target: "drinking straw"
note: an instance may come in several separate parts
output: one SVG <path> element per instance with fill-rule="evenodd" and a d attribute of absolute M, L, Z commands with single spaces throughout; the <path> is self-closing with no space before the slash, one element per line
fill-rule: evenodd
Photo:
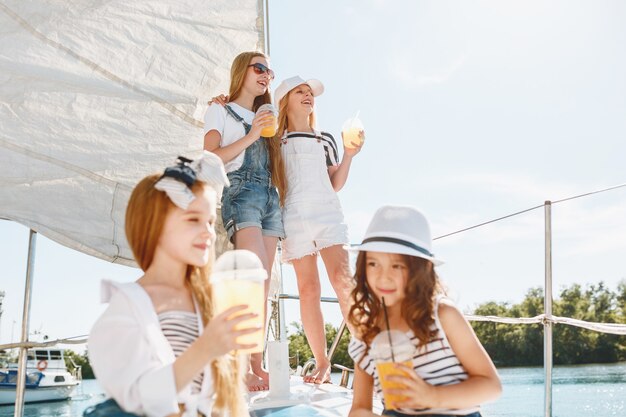
<path fill-rule="evenodd" d="M 392 362 L 395 362 L 395 356 L 393 350 L 392 340 L 391 338 L 389 321 L 385 302 L 384 297 L 382 297 L 382 303 L 384 316 L 388 333 L 388 337 L 391 354 L 392 360 Z"/>

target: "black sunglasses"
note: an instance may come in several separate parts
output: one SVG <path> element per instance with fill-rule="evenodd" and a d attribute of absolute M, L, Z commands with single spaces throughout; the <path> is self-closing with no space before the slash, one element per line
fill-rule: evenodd
<path fill-rule="evenodd" d="M 262 73 L 267 73 L 270 78 L 270 79 L 274 79 L 275 75 L 273 70 L 264 65 L 260 63 L 253 63 L 255 64 L 250 64 L 249 67 L 253 67 L 254 72 L 259 75 L 264 74 Z"/>

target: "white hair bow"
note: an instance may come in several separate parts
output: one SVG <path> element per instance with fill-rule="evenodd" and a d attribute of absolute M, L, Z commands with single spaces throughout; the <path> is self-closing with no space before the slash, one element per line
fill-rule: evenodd
<path fill-rule="evenodd" d="M 196 160 L 192 160 L 179 156 L 177 160 L 177 165 L 166 168 L 164 174 L 154 186 L 157 190 L 165 192 L 173 203 L 181 209 L 186 210 L 196 197 L 190 188 L 197 180 L 205 183 L 215 189 L 220 200 L 223 187 L 230 185 L 221 159 L 213 153 L 204 150 L 202 156 Z"/>

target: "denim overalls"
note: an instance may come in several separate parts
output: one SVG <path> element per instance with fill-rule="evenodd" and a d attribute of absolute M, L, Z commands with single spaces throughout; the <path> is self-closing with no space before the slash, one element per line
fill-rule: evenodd
<path fill-rule="evenodd" d="M 271 182 L 270 163 L 267 139 L 259 138 L 244 151 L 244 159 L 240 168 L 227 174 L 230 182 L 230 187 L 225 188 L 222 198 L 222 219 L 230 241 L 235 232 L 247 227 L 257 227 L 261 229 L 263 235 L 281 238 L 285 237 L 277 189 Z M 246 134 L 250 131 L 251 125 L 245 122 L 228 104 L 225 109 L 229 115 L 243 124 Z"/>

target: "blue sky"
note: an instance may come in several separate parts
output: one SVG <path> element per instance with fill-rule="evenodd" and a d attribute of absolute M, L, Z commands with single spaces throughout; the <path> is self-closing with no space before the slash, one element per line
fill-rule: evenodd
<path fill-rule="evenodd" d="M 344 120 L 359 110 L 368 136 L 363 150 L 356 158 L 347 184 L 340 194 L 353 243 L 360 240 L 372 214 L 381 204 L 409 204 L 422 208 L 429 218 L 435 236 L 558 199 L 626 182 L 626 48 L 626 3 L 618 1 L 316 1 L 270 0 L 271 65 L 278 75 L 274 87 L 283 79 L 295 75 L 321 79 L 327 91 L 317 100 L 319 127 L 337 136 Z M 488 300 L 518 302 L 530 287 L 544 285 L 543 210 L 536 211 L 435 242 L 435 253 L 448 262 L 438 270 L 451 295 L 464 310 Z M 603 280 L 613 288 L 626 276 L 626 188 L 554 205 L 554 289 L 576 282 L 583 284 Z M 138 278 L 140 271 L 100 261 L 64 248 L 39 235 L 34 286 L 31 330 L 40 330 L 54 338 L 85 334 L 103 308 L 98 301 L 99 280 L 104 277 L 126 281 Z M 7 292 L 0 331 L 0 342 L 19 338 L 28 235 L 26 227 L 0 220 L 1 289 Z M 285 265 L 285 290 L 295 292 L 295 277 Z M 299 319 L 294 301 L 287 301 L 288 322 Z M 339 324 L 338 308 L 326 309 L 327 320 Z M 325 296 L 333 293 L 323 277 Z"/>

